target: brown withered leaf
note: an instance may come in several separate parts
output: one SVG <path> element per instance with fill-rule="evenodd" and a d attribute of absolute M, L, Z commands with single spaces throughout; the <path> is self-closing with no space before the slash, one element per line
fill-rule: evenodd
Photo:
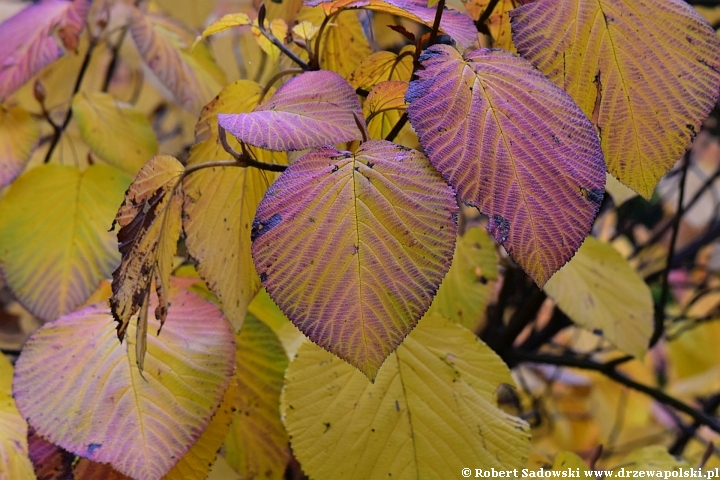
<path fill-rule="evenodd" d="M 183 165 L 172 156 L 159 155 L 152 158 L 140 171 L 126 193 L 125 199 L 118 212 L 115 221 L 120 227 L 118 234 L 119 248 L 122 258 L 120 265 L 113 273 L 112 292 L 110 302 L 113 315 L 118 324 L 117 329 L 118 337 L 122 341 L 132 316 L 139 312 L 138 325 L 138 364 L 141 370 L 144 350 L 148 309 L 146 305 L 153 278 L 159 302 L 154 314 L 162 326 L 166 318 L 168 306 L 167 295 L 173 258 L 175 254 L 181 226 L 182 193 L 179 186 L 184 170 Z"/>

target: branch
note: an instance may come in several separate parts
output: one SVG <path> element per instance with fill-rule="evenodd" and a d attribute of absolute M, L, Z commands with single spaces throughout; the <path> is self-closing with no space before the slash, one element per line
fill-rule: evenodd
<path fill-rule="evenodd" d="M 659 402 L 672 407 L 677 410 L 690 416 L 694 421 L 706 426 L 716 432 L 720 433 L 720 420 L 681 401 L 657 389 L 633 380 L 616 370 L 617 362 L 624 361 L 627 357 L 606 363 L 598 363 L 586 358 L 576 356 L 535 353 L 512 350 L 504 353 L 516 362 L 520 361 L 570 367 L 600 372 L 607 377 L 623 385 L 645 394 Z"/>
<path fill-rule="evenodd" d="M 669 247 L 665 269 L 663 275 L 663 280 L 660 300 L 656 306 L 654 318 L 654 331 L 649 343 L 649 347 L 653 347 L 661 337 L 664 331 L 665 309 L 669 296 L 669 273 L 672 267 L 672 261 L 675 254 L 675 246 L 679 230 L 680 221 L 684 213 L 683 203 L 685 190 L 686 180 L 690 157 L 689 152 L 683 156 L 682 176 L 680 180 L 677 208 L 673 222 L 673 229 Z"/>
<path fill-rule="evenodd" d="M 72 117 L 73 112 L 71 107 L 68 107 L 66 115 L 58 130 L 55 131 L 52 141 L 43 163 L 48 163 L 50 159 Z M 78 92 L 88 68 L 92 54 L 96 45 L 96 43 L 91 35 L 89 46 L 82 64 L 77 77 L 71 98 L 71 100 Z"/>
<path fill-rule="evenodd" d="M 287 56 L 297 64 L 305 71 L 310 70 L 309 64 L 304 61 L 291 50 L 282 42 L 264 27 L 265 7 L 263 2 L 258 13 L 258 23 L 257 27 L 263 35 L 277 47 Z"/>
<path fill-rule="evenodd" d="M 499 0 L 490 0 L 487 6 L 477 21 L 475 21 L 475 25 L 478 31 L 483 34 L 491 37 L 490 31 L 486 23 L 499 2 Z"/>
<path fill-rule="evenodd" d="M 123 42 L 126 36 L 128 29 L 127 24 L 121 31 L 118 41 L 112 48 L 112 57 L 107 69 L 106 72 L 101 91 L 103 92 L 107 92 L 115 72 L 117 65 L 119 57 L 119 52 Z"/>
<path fill-rule="evenodd" d="M 277 172 L 282 172 L 289 168 L 285 165 L 274 164 L 257 161 L 249 155 L 244 153 L 240 153 L 234 150 L 228 143 L 225 130 L 222 126 L 218 125 L 218 137 L 223 148 L 227 152 L 236 160 L 232 161 L 219 161 L 222 162 L 227 162 L 219 166 L 227 166 L 250 167 L 256 168 L 262 170 Z M 185 175 L 192 172 L 192 167 L 185 172 Z M 207 168 L 200 165 L 207 165 L 208 164 L 201 164 L 196 167 Z M 217 165 L 208 165 L 212 167 Z"/>

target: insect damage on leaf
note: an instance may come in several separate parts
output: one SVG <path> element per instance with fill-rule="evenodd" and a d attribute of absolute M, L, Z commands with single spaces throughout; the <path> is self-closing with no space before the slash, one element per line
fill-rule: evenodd
<path fill-rule="evenodd" d="M 158 304 L 155 310 L 155 316 L 162 325 L 166 318 L 168 309 L 167 294 L 170 273 L 180 231 L 181 221 L 182 196 L 178 187 L 184 168 L 174 157 L 163 155 L 154 157 L 144 166 L 128 190 L 114 222 L 121 226 L 118 235 L 119 248 L 122 258 L 121 263 L 113 273 L 111 307 L 114 318 L 118 322 L 117 331 L 118 337 L 122 342 L 131 317 L 140 310 L 139 326 L 143 328 L 147 320 L 147 301 L 153 278 L 155 279 Z M 138 355 L 138 363 L 142 369 L 142 355 Z"/>

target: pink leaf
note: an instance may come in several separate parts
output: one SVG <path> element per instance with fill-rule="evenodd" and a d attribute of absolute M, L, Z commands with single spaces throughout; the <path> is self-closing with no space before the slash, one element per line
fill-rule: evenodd
<path fill-rule="evenodd" d="M 355 154 L 328 146 L 314 151 L 295 161 L 271 186 L 258 208 L 252 231 L 252 251 L 255 265 L 268 292 L 295 325 L 315 342 L 354 365 L 372 380 L 387 356 L 398 346 L 428 308 L 451 262 L 456 235 L 457 204 L 452 190 L 420 152 L 381 140 L 372 140 L 362 144 Z"/>
<path fill-rule="evenodd" d="M 78 37 L 84 26 L 85 18 L 90 6 L 90 0 L 44 0 L 26 8 L 0 24 L 0 102 L 21 86 L 40 70 L 62 56 L 66 50 L 75 50 L 79 41 Z"/>
<path fill-rule="evenodd" d="M 321 6 L 329 14 L 341 9 L 360 8 L 382 12 L 407 18 L 429 26 L 433 25 L 437 7 L 428 7 L 428 0 L 336 0 L 332 1 L 314 0 L 306 0 L 305 4 L 309 6 Z M 477 30 L 472 19 L 464 13 L 451 9 L 445 8 L 440 25 L 440 29 L 449 35 L 463 47 L 468 47 L 477 41 Z"/>
<path fill-rule="evenodd" d="M 597 134 L 592 124 L 568 95 L 525 60 L 506 51 L 482 49 L 473 52 L 464 60 L 456 50 L 444 45 L 435 45 L 419 57 L 424 69 L 418 71 L 419 80 L 411 82 L 407 95 L 409 117 L 430 160 L 449 183 L 455 187 L 463 201 L 475 206 L 491 218 L 487 229 L 518 263 L 541 285 L 574 255 L 591 227 L 604 193 L 605 165 Z"/>
<path fill-rule="evenodd" d="M 275 93 L 271 99 L 257 106 L 253 112 L 245 114 L 222 114 L 218 116 L 219 124 L 226 130 L 243 142 L 261 148 L 278 151 L 297 150 L 362 139 L 362 135 L 357 125 L 355 118 L 363 119 L 361 105 L 353 89 L 339 74 L 329 71 L 305 72 L 292 79 Z"/>

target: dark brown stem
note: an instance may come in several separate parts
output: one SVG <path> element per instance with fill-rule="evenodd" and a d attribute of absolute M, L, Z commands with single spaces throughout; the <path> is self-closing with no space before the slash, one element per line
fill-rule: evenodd
<path fill-rule="evenodd" d="M 119 52 L 127 33 L 128 28 L 126 25 L 122 30 L 119 38 L 115 45 L 113 45 L 112 50 L 112 55 L 111 60 L 107 68 L 101 91 L 106 93 L 108 90 L 118 64 L 119 56 Z"/>
<path fill-rule="evenodd" d="M 73 112 L 71 107 L 68 107 L 66 115 L 58 130 L 56 130 L 43 163 L 49 163 L 50 160 L 64 132 L 71 120 Z M 81 85 L 88 68 L 92 54 L 96 45 L 95 42 L 91 36 L 89 46 L 75 82 L 75 85 L 70 99 L 71 103 L 74 97 L 79 91 Z"/>
<path fill-rule="evenodd" d="M 325 30 L 331 19 L 338 15 L 342 10 L 338 10 L 330 15 L 326 16 L 321 25 L 316 35 L 314 54 L 311 60 L 311 70 L 320 70 L 320 57 L 321 41 Z"/>
<path fill-rule="evenodd" d="M 397 122 L 393 128 L 388 134 L 385 139 L 385 140 L 389 141 L 393 141 L 397 136 L 408 121 L 408 117 L 407 112 L 404 112 Z"/>
<path fill-rule="evenodd" d="M 487 22 L 500 0 L 490 0 L 487 6 L 478 19 L 475 23 L 477 30 L 484 35 L 491 36 L 490 30 L 487 25 Z"/>
<path fill-rule="evenodd" d="M 445 0 L 439 0 L 439 1 L 436 7 L 436 12 L 432 28 L 428 42 L 428 47 L 433 45 L 436 43 L 437 39 L 443 12 L 445 5 Z"/>
<path fill-rule="evenodd" d="M 683 157 L 682 176 L 680 180 L 677 208 L 673 222 L 673 228 L 665 268 L 663 274 L 662 288 L 659 302 L 656 306 L 654 318 L 654 331 L 649 343 L 650 348 L 654 346 L 664 333 L 665 309 L 669 296 L 669 273 L 672 267 L 672 261 L 675 254 L 675 247 L 681 219 L 684 213 L 683 203 L 685 191 L 686 180 L 690 159 L 690 155 L 688 151 Z"/>
<path fill-rule="evenodd" d="M 310 65 L 303 60 L 298 56 L 286 45 L 265 28 L 262 23 L 258 22 L 258 24 L 256 28 L 269 40 L 294 62 L 298 65 L 305 71 L 310 70 Z"/>

